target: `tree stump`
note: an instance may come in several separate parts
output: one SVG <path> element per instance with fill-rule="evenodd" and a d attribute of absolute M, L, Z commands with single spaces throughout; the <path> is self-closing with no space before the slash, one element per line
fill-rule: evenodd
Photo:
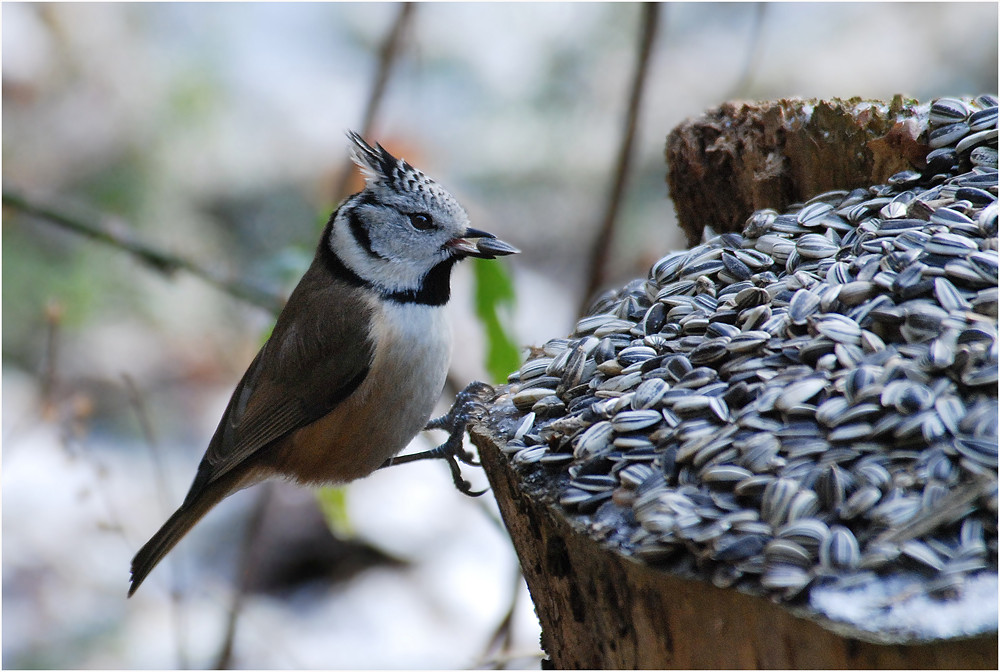
<path fill-rule="evenodd" d="M 511 536 L 542 627 L 542 647 L 549 657 L 546 667 L 562 669 L 996 669 L 998 640 L 996 633 L 978 638 L 945 640 L 922 644 L 893 642 L 891 637 L 881 642 L 865 641 L 866 632 L 836 633 L 801 615 L 761 598 L 717 587 L 698 579 L 673 576 L 628 559 L 602 547 L 590 537 L 584 523 L 566 515 L 554 501 L 551 488 L 518 475 L 501 452 L 505 442 L 484 422 L 470 429 L 507 529 Z"/>
<path fill-rule="evenodd" d="M 953 112 L 969 118 L 941 172 L 919 172 L 928 153 L 928 106 L 896 98 L 890 105 L 866 101 L 729 103 L 675 129 L 668 140 L 669 182 L 682 226 L 694 245 L 707 225 L 717 232 L 740 232 L 755 209 L 801 203 L 790 213 L 764 216 L 745 237 L 720 235 L 688 253 L 667 255 L 642 279 L 600 298 L 568 340 L 556 338 L 533 352 L 470 430 L 515 547 L 541 623 L 548 666 L 560 669 L 809 668 L 996 668 L 996 359 L 996 279 L 971 270 L 996 262 L 996 185 L 969 167 L 996 163 L 996 131 L 981 120 L 997 114 L 994 96 L 941 106 L 939 125 Z M 928 494 L 934 505 L 874 524 L 860 495 L 848 514 L 844 501 L 862 488 L 845 486 L 843 476 L 861 456 L 897 451 L 878 493 L 893 506 L 916 501 L 933 478 L 910 471 L 945 437 L 955 437 L 944 449 L 946 486 Z M 958 399 L 994 424 L 968 421 L 959 428 L 950 403 L 914 417 L 920 408 L 848 388 L 845 376 L 862 363 L 874 370 L 910 361 L 913 376 Z M 853 269 L 891 251 L 895 235 L 906 236 L 900 250 L 931 246 L 893 259 L 900 276 L 916 256 L 940 267 L 925 284 L 896 282 L 893 274 L 871 283 Z M 779 435 L 781 447 L 758 467 L 726 441 Z M 789 524 L 808 518 L 823 541 L 778 544 Z M 922 333 L 903 308 L 920 317 L 947 312 L 958 326 Z M 952 215 L 957 189 L 933 191 L 950 179 L 968 180 L 968 218 Z M 955 540 L 967 574 L 940 572 L 945 539 Z M 711 511 L 696 525 L 679 522 L 693 510 L 672 509 L 684 487 L 697 490 L 686 503 Z M 870 298 L 881 299 L 879 319 L 846 318 Z M 842 426 L 831 410 L 839 404 L 873 423 Z M 731 512 L 745 525 L 728 537 L 711 524 Z M 964 328 L 960 353 L 949 352 L 945 332 Z M 836 608 L 823 608 L 808 591 L 824 591 Z M 792 297 L 813 284 L 818 290 L 797 303 L 792 317 Z M 912 184 L 928 196 L 895 199 Z M 948 276 L 957 284 L 954 297 L 935 279 Z M 829 190 L 843 190 L 840 196 L 800 203 Z M 770 306 L 788 316 L 772 324 Z M 825 442 L 820 452 L 798 436 Z M 690 420 L 687 439 L 673 431 Z M 649 384 L 639 402 L 639 380 Z"/>
<path fill-rule="evenodd" d="M 891 103 L 856 99 L 824 101 L 785 99 L 774 102 L 728 102 L 678 126 L 669 134 L 666 145 L 667 179 L 680 224 L 691 247 L 701 240 L 705 226 L 717 233 L 741 231 L 748 214 L 762 208 L 783 209 L 790 204 L 833 189 L 850 189 L 883 183 L 896 172 L 922 165 L 928 149 L 920 136 L 926 117 L 921 120 L 917 102 L 897 96 Z"/>

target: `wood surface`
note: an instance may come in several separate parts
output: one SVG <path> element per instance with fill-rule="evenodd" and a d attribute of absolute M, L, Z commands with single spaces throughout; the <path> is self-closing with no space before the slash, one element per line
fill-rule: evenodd
<path fill-rule="evenodd" d="M 856 99 L 823 101 L 788 99 L 770 102 L 729 102 L 678 125 L 668 136 L 666 147 L 667 180 L 679 221 L 691 247 L 701 241 L 705 226 L 717 233 L 742 231 L 747 216 L 757 209 L 770 207 L 782 212 L 787 206 L 827 191 L 882 184 L 896 172 L 923 166 L 928 149 L 920 137 L 917 102 L 897 96 L 889 103 Z"/>
<path fill-rule="evenodd" d="M 596 542 L 553 501 L 551 493 L 516 472 L 501 451 L 502 442 L 488 425 L 480 423 L 469 428 L 505 523 L 513 541 L 542 627 L 542 647 L 549 657 L 545 667 L 565 669 L 997 669 L 998 635 L 914 645 L 883 645 L 839 635 L 768 600 L 716 587 L 705 581 L 677 577 L 626 558 Z"/>

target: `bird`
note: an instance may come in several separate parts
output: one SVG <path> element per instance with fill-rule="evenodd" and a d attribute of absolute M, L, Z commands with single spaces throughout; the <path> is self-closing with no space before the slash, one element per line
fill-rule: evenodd
<path fill-rule="evenodd" d="M 327 221 L 310 265 L 281 310 L 272 331 L 235 388 L 182 504 L 131 560 L 130 598 L 153 569 L 208 511 L 231 493 L 271 478 L 283 478 L 305 485 L 343 484 L 369 475 L 381 467 L 427 457 L 447 458 L 457 486 L 469 495 L 468 483 L 460 482 L 455 458 L 474 464 L 460 447 L 468 413 L 489 386 L 475 382 L 463 391 L 446 417 L 429 420 L 445 384 L 453 341 L 445 308 L 450 296 L 450 276 L 454 265 L 465 257 L 491 258 L 520 252 L 490 233 L 472 228 L 466 211 L 447 190 L 401 158 L 349 131 L 352 158 L 364 174 L 365 188 L 343 200 Z M 394 458 L 424 428 L 449 428 L 449 439 L 435 450 Z"/>

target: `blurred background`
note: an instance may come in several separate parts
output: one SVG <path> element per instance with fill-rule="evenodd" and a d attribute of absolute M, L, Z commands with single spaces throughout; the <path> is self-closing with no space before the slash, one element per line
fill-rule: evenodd
<path fill-rule="evenodd" d="M 420 463 L 383 471 L 327 497 L 325 518 L 312 491 L 281 484 L 240 492 L 216 508 L 151 576 L 134 598 L 125 601 L 130 558 L 182 499 L 232 389 L 265 337 L 274 315 L 181 270 L 168 277 L 119 249 L 92 241 L 11 204 L 19 194 L 85 221 L 93 221 L 263 291 L 285 296 L 308 264 L 348 166 L 345 130 L 371 124 L 370 136 L 446 185 L 466 207 L 476 227 L 495 232 L 525 252 L 501 262 L 513 280 L 517 302 L 504 318 L 518 345 L 538 344 L 571 331 L 591 272 L 589 260 L 611 190 L 645 13 L 638 4 L 416 4 L 404 12 L 395 4 L 2 4 L 3 163 L 2 331 L 2 663 L 5 668 L 400 668 L 539 667 L 538 626 L 512 550 L 488 495 L 473 501 L 456 492 L 444 464 Z M 666 194 L 665 136 L 678 122 L 732 98 L 945 96 L 997 92 L 997 4 L 692 3 L 660 5 L 636 127 L 631 167 L 611 242 L 605 288 L 645 275 L 651 261 L 684 244 Z M 483 334 L 471 304 L 472 262 L 460 266 L 453 279 L 454 381 L 485 378 Z M 382 97 L 369 107 L 381 63 L 388 66 Z M 417 438 L 410 450 L 425 449 L 443 436 Z M 466 470 L 476 486 L 486 485 L 482 474 Z M 257 541 L 244 552 L 248 528 Z"/>

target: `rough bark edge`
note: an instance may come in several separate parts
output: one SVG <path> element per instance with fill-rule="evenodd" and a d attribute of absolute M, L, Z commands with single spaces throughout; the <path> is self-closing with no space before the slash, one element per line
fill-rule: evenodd
<path fill-rule="evenodd" d="M 628 559 L 602 547 L 581 530 L 576 529 L 541 486 L 533 490 L 531 481 L 518 474 L 501 452 L 502 440 L 483 422 L 469 428 L 505 523 L 512 538 L 542 627 L 542 646 L 555 669 L 825 668 L 830 669 L 996 669 L 998 639 L 996 633 L 970 639 L 943 640 L 925 644 L 877 644 L 837 634 L 770 601 L 669 574 Z"/>
<path fill-rule="evenodd" d="M 859 99 L 821 101 L 796 99 L 762 102 L 731 101 L 676 126 L 667 137 L 666 152 L 668 167 L 667 180 L 679 221 L 690 247 L 701 241 L 706 226 L 718 233 L 741 231 L 747 217 L 758 208 L 773 208 L 782 211 L 789 205 L 833 189 L 850 189 L 884 183 L 888 177 L 902 170 L 922 167 L 928 150 L 925 141 L 927 107 L 898 95 L 889 103 Z"/>

